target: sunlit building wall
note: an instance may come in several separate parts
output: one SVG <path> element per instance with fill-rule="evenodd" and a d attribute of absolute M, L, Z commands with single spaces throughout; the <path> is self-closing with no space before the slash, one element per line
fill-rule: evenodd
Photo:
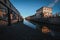
<path fill-rule="evenodd" d="M 36 16 L 45 17 L 52 17 L 52 8 L 48 7 L 41 7 L 40 9 L 36 10 Z"/>

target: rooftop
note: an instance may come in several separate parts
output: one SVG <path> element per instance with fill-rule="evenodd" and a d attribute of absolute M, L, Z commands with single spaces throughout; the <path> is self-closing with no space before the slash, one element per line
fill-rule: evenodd
<path fill-rule="evenodd" d="M 35 11 L 38 11 L 43 8 L 46 7 L 47 8 L 51 8 L 52 10 L 52 7 L 44 6 L 40 8 Z"/>

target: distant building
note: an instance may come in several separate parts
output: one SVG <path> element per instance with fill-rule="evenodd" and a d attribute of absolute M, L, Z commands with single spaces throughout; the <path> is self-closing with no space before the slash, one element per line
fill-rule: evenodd
<path fill-rule="evenodd" d="M 46 6 L 39 8 L 41 9 L 36 10 L 36 16 L 39 17 L 51 17 L 52 15 L 52 8 L 48 7 L 44 7 Z"/>

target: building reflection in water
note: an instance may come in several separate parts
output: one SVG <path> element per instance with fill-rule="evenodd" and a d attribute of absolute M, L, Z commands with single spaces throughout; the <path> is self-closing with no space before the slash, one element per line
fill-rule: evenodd
<path fill-rule="evenodd" d="M 48 27 L 44 26 L 42 28 L 42 32 L 45 33 L 51 32 L 51 31 Z"/>
<path fill-rule="evenodd" d="M 41 29 L 42 33 L 48 34 L 46 33 L 48 33 L 52 36 L 56 35 L 54 34 L 53 30 L 52 30 L 46 26 L 43 26 Z"/>
<path fill-rule="evenodd" d="M 54 26 L 50 25 L 40 24 L 33 22 L 25 20 L 24 19 L 24 24 L 25 24 L 30 27 L 36 30 L 40 30 L 43 34 L 50 34 L 51 36 L 55 36 L 55 30 Z"/>

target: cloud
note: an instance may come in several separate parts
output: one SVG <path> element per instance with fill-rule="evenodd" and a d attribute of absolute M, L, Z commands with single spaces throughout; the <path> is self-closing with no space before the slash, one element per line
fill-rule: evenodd
<path fill-rule="evenodd" d="M 52 7 L 60 0 L 55 0 L 54 2 L 49 4 L 48 7 Z"/>

